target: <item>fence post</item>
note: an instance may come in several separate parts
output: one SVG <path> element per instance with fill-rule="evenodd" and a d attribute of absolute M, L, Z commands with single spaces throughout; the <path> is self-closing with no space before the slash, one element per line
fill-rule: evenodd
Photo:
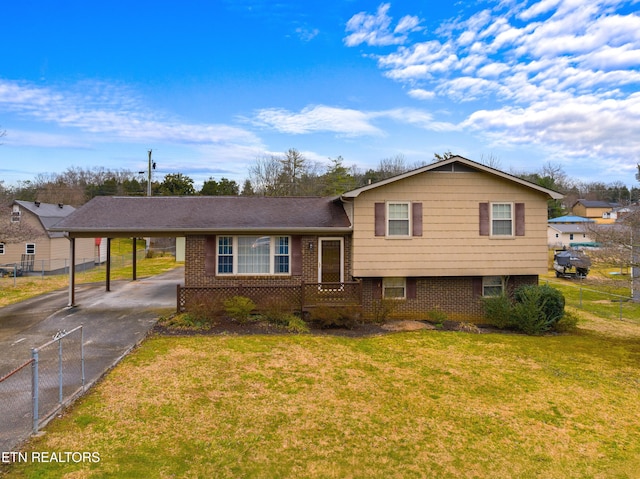
<path fill-rule="evenodd" d="M 83 324 L 80 325 L 81 341 L 80 345 L 81 353 L 81 377 L 82 389 L 84 393 L 85 387 L 85 368 L 84 347 L 84 333 Z"/>
<path fill-rule="evenodd" d="M 32 408 L 33 414 L 33 432 L 37 434 L 38 430 L 39 415 L 38 406 L 39 401 L 38 392 L 38 352 L 36 348 L 32 348 L 32 360 L 33 358 L 32 367 L 32 398 L 33 404 Z"/>
<path fill-rule="evenodd" d="M 580 285 L 579 294 L 579 306 L 581 310 L 582 308 L 582 299 L 583 291 L 582 284 Z"/>
<path fill-rule="evenodd" d="M 58 354 L 59 366 L 58 370 L 59 382 L 59 403 L 61 407 L 63 400 L 63 368 L 62 341 L 60 337 L 58 340 Z"/>

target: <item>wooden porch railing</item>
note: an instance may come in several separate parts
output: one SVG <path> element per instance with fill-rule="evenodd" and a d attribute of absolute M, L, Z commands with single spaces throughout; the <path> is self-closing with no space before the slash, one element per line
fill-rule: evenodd
<path fill-rule="evenodd" d="M 243 296 L 248 297 L 254 301 L 258 308 L 276 299 L 284 304 L 290 304 L 293 310 L 304 311 L 317 306 L 329 306 L 362 305 L 362 284 L 358 282 L 343 282 L 341 283 L 304 283 L 294 286 L 272 286 L 268 285 L 256 286 L 250 286 L 239 284 L 232 286 L 184 287 L 177 284 L 177 312 L 184 312 L 188 309 L 188 305 L 198 298 L 207 297 L 221 302 L 234 296 Z"/>

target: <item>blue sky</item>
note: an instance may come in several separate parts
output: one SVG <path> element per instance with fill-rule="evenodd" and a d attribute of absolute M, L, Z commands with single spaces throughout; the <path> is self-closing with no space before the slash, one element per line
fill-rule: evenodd
<path fill-rule="evenodd" d="M 0 147 L 0 179 L 7 185 L 71 167 L 145 170 L 149 148 L 158 166 L 155 180 L 169 173 L 184 173 L 200 184 L 209 177 L 233 179 L 241 183 L 257 158 L 296 148 L 311 160 L 327 164 L 330 158 L 343 157 L 345 166 L 374 169 L 381 159 L 403 155 L 408 164 L 432 160 L 434 153 L 450 151 L 478 162 L 494 158 L 505 172 L 536 171 L 547 163 L 559 164 L 570 177 L 582 181 L 622 182 L 633 186 L 640 156 L 640 0 L 481 0 L 474 2 L 328 0 L 320 3 L 295 0 L 128 1 L 23 0 L 3 3 L 0 24 L 0 128 L 7 130 Z"/>

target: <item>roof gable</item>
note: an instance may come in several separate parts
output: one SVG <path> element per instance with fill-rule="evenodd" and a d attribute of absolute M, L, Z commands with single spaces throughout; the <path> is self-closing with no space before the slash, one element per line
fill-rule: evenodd
<path fill-rule="evenodd" d="M 564 196 L 560 193 L 543 187 L 493 168 L 475 162 L 459 156 L 455 156 L 448 159 L 436 162 L 396 176 L 347 192 L 342 195 L 343 198 L 355 198 L 366 191 L 384 186 L 410 177 L 428 172 L 467 172 L 478 171 L 488 173 L 493 175 L 513 182 L 542 193 L 553 199 L 560 199 Z"/>
<path fill-rule="evenodd" d="M 52 227 L 58 223 L 62 219 L 66 217 L 75 211 L 75 208 L 69 205 L 61 204 L 42 203 L 37 201 L 34 202 L 18 200 L 13 203 L 18 205 L 23 209 L 34 215 L 51 238 L 62 236 L 62 234 L 60 233 L 53 232 Z"/>

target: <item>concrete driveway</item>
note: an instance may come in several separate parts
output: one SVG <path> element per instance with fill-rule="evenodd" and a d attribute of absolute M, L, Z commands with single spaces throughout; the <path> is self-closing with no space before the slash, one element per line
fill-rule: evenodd
<path fill-rule="evenodd" d="M 183 283 L 185 270 L 181 267 L 164 274 L 136 281 L 115 281 L 111 283 L 111 291 L 106 293 L 104 284 L 79 285 L 76 289 L 76 307 L 67 308 L 68 294 L 66 290 L 51 293 L 0 309 L 0 378 L 31 359 L 31 348 L 38 348 L 49 341 L 60 331 L 71 331 L 82 323 L 84 342 L 84 368 L 85 386 L 90 386 L 123 357 L 144 338 L 160 316 L 176 311 L 176 285 Z M 1 383 L 0 392 L 0 450 L 8 451 L 27 438 L 32 428 L 32 410 L 31 365 Z M 51 404 L 50 398 L 53 391 L 53 405 L 57 404 L 58 376 L 56 370 L 58 366 L 57 347 L 46 347 L 47 357 L 40 356 L 41 373 L 38 390 L 43 404 Z M 70 360 L 78 369 L 79 349 L 75 349 L 75 356 Z M 71 393 L 81 384 L 76 370 L 75 376 L 76 386 L 71 387 Z M 71 376 L 68 372 L 63 375 L 65 388 Z M 79 348 L 80 338 L 76 332 L 73 339 Z M 41 379 L 50 379 L 55 376 L 55 385 Z M 65 338 L 68 348 L 73 348 Z"/>
<path fill-rule="evenodd" d="M 90 383 L 120 357 L 144 338 L 159 316 L 176 311 L 176 285 L 184 283 L 184 268 L 180 267 L 164 274 L 135 281 L 111 281 L 111 292 L 106 292 L 104 283 L 76 286 L 76 306 L 68 309 L 68 290 L 53 292 L 0 309 L 0 377 L 31 358 L 31 349 L 47 342 L 60 330 L 68 331 L 83 323 L 85 344 L 86 378 Z"/>

